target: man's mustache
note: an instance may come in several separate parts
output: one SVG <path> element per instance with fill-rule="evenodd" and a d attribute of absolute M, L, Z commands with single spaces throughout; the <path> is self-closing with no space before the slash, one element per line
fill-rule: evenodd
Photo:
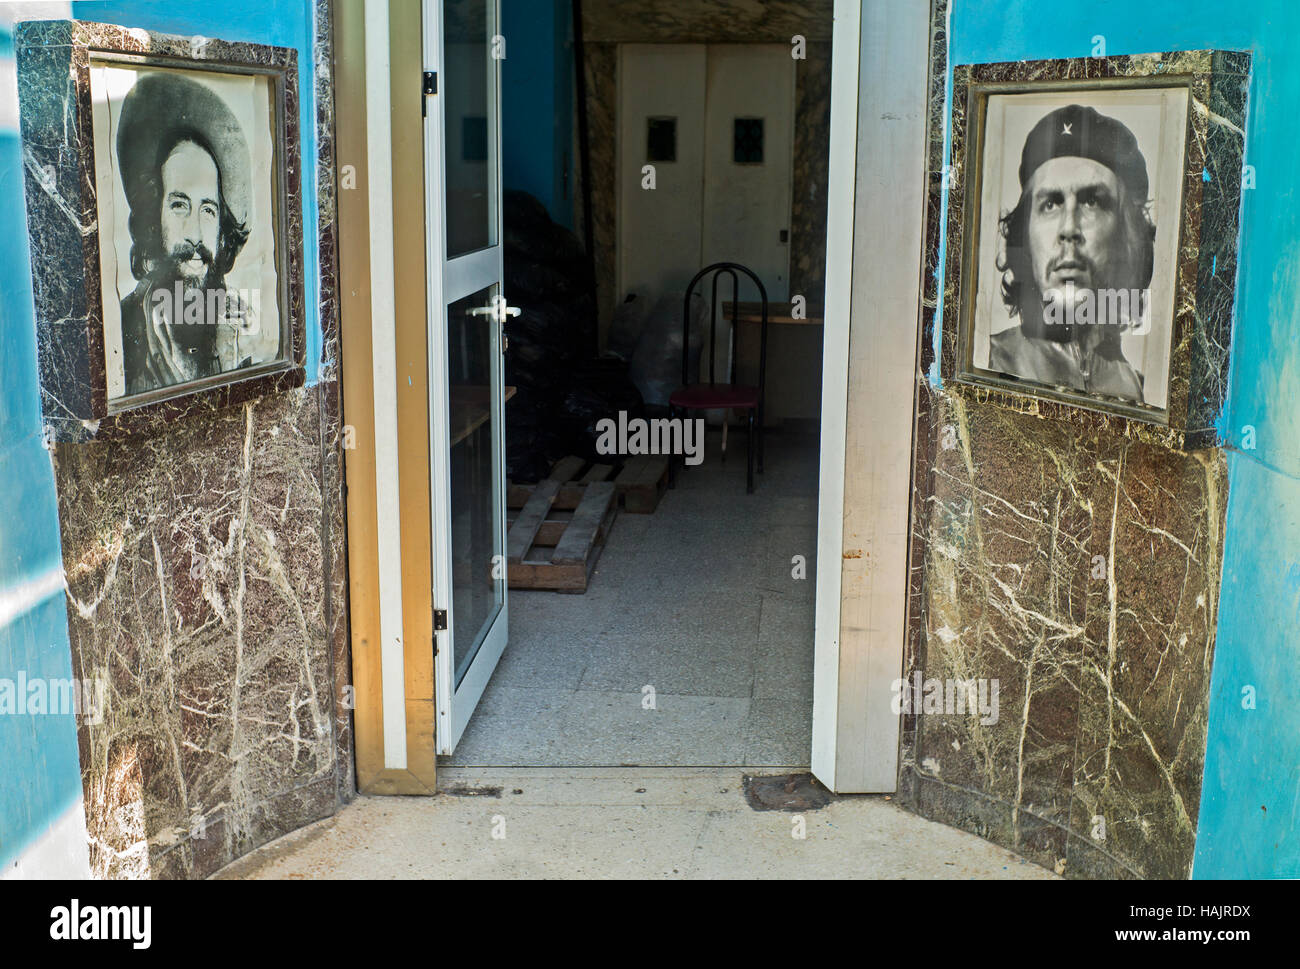
<path fill-rule="evenodd" d="M 1091 259 L 1081 254 L 1064 254 L 1050 260 L 1047 269 L 1049 274 L 1056 272 L 1063 266 L 1077 271 L 1087 272 L 1091 276 L 1095 275 L 1096 267 Z"/>
<path fill-rule="evenodd" d="M 169 255 L 170 259 L 177 264 L 189 261 L 197 254 L 206 265 L 211 265 L 214 257 L 211 251 L 201 243 L 182 243 L 174 246 Z"/>

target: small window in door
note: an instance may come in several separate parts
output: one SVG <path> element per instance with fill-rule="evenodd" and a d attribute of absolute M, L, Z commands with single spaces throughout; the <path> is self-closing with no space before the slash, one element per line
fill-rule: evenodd
<path fill-rule="evenodd" d="M 647 162 L 676 162 L 676 135 L 677 121 L 676 117 L 648 117 L 647 122 Z"/>
<path fill-rule="evenodd" d="M 733 161 L 737 164 L 762 164 L 764 151 L 764 118 L 736 118 L 734 122 L 733 145 Z"/>

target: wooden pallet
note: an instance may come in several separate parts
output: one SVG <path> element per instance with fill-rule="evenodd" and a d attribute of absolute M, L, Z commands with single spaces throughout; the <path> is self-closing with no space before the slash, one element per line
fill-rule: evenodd
<path fill-rule="evenodd" d="M 562 482 L 553 506 L 557 510 L 571 511 L 576 508 L 582 496 L 584 486 L 594 482 L 612 480 L 624 511 L 633 514 L 653 514 L 668 486 L 668 456 L 636 456 L 625 459 L 620 470 L 611 464 L 592 463 L 575 456 L 570 456 L 557 461 L 548 478 Z M 532 491 L 533 486 L 512 484 L 508 488 L 508 508 L 522 508 Z"/>
<path fill-rule="evenodd" d="M 558 465 L 551 477 L 531 487 L 511 485 L 508 492 L 507 574 L 509 587 L 517 589 L 542 589 L 581 594 L 585 592 L 618 510 L 617 496 L 613 482 L 601 479 L 575 484 L 566 482 L 554 472 L 569 470 Z"/>

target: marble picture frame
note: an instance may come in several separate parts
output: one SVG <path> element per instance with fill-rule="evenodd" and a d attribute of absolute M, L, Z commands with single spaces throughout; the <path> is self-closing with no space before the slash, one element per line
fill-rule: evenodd
<path fill-rule="evenodd" d="M 1230 51 L 1187 51 L 1139 55 L 965 65 L 953 68 L 950 166 L 944 175 L 948 194 L 940 374 L 962 396 L 1081 425 L 1116 427 L 1133 436 L 1179 450 L 1192 450 L 1221 444 L 1216 424 L 1226 398 L 1243 177 L 1245 120 L 1250 54 Z M 1108 393 L 1042 380 L 1029 363 L 1019 374 L 1004 353 L 999 364 L 990 366 L 990 276 L 995 264 L 989 247 L 1006 243 L 997 220 L 1007 211 L 990 214 L 990 202 L 1009 212 L 1006 194 L 985 179 L 1016 177 L 1020 155 L 986 166 L 1000 137 L 1018 153 L 1029 141 L 1024 120 L 1012 123 L 1007 105 L 1015 105 L 1022 118 L 1046 120 L 1051 112 L 1072 113 L 1067 104 L 1109 115 L 1101 122 L 1118 130 L 1138 129 L 1138 157 L 1149 156 L 1142 177 L 1151 174 L 1148 212 L 1160 205 L 1154 231 L 1156 272 L 1151 273 L 1148 336 L 1162 344 L 1143 344 L 1162 379 L 1134 393 L 1118 388 L 1134 386 L 1115 380 Z M 1115 125 L 1113 119 L 1140 117 L 1138 104 L 1154 104 L 1165 98 L 1164 133 L 1142 130 L 1139 124 Z M 1000 119 L 992 135 L 986 131 L 991 103 Z M 1069 153 L 1056 144 L 1033 158 Z M 1176 131 L 1169 121 L 1179 104 L 1185 106 Z M 1028 351 L 1017 360 L 1035 361 Z"/>
<path fill-rule="evenodd" d="M 43 419 L 47 440 L 79 442 L 131 434 L 300 386 L 305 382 L 305 310 L 297 52 L 289 48 L 171 35 L 116 25 L 65 20 L 22 22 L 14 34 Z M 163 91 L 135 112 L 155 127 L 162 105 L 189 91 L 201 98 L 174 112 L 177 122 L 198 131 L 205 152 L 224 169 L 230 156 L 210 112 L 225 111 L 226 130 L 243 132 L 250 161 L 241 194 L 229 188 L 239 177 L 221 171 L 221 241 L 225 243 L 231 197 L 258 204 L 231 205 L 252 228 L 222 268 L 233 275 L 214 274 L 211 252 L 193 260 L 207 263 L 208 308 L 218 310 L 213 327 L 190 326 L 205 358 L 217 361 L 215 332 L 235 332 L 227 313 L 240 317 L 248 302 L 230 308 L 224 300 L 240 267 L 254 261 L 270 295 L 258 289 L 262 317 L 276 327 L 257 331 L 267 345 L 254 352 L 227 338 L 218 363 L 131 381 L 141 365 L 123 345 L 142 346 L 150 315 L 130 316 L 127 298 L 155 308 L 171 286 L 148 287 L 131 253 L 137 234 L 135 208 L 126 206 L 119 160 L 127 168 L 126 142 L 105 134 L 122 120 L 122 102 L 139 78 L 163 79 Z M 110 113 L 104 78 L 121 89 Z M 153 226 L 152 242 L 167 236 L 165 214 L 162 229 Z M 130 290 L 137 278 L 153 303 Z M 181 332 L 168 327 L 149 334 L 152 339 Z M 136 325 L 129 338 L 122 335 L 128 318 Z M 151 160 L 155 157 L 142 147 L 134 154 Z M 166 140 L 149 133 L 146 145 Z"/>

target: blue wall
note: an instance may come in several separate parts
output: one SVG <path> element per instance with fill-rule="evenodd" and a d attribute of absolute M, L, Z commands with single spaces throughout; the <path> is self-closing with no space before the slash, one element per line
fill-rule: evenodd
<path fill-rule="evenodd" d="M 0 492 L 0 668 L 0 678 L 14 681 L 22 671 L 30 678 L 69 679 L 72 675 L 64 597 L 57 578 L 62 571 L 52 464 L 42 443 L 30 267 L 26 242 L 21 149 L 17 133 L 12 36 L 7 26 L 0 28 L 0 70 L 9 76 L 0 89 L 7 102 L 0 110 L 0 227 L 0 359 Z M 75 807 L 81 792 L 75 722 L 72 716 L 8 716 L 0 716 L 0 869 L 17 857 L 61 815 Z"/>
<path fill-rule="evenodd" d="M 567 227 L 573 227 L 573 53 L 571 44 L 572 8 L 571 0 L 502 0 L 502 32 L 508 44 L 502 69 L 503 187 L 525 191 L 537 197 L 547 208 L 552 220 Z"/>
<path fill-rule="evenodd" d="M 1197 878 L 1300 876 L 1300 697 L 1296 696 L 1300 666 L 1300 198 L 1297 194 L 1295 107 L 1300 101 L 1300 5 L 1293 0 L 1147 0 L 1095 0 L 1053 4 L 1047 17 L 1040 0 L 953 0 L 950 40 L 951 64 L 1089 56 L 1097 34 L 1105 37 L 1107 54 L 1134 54 L 1179 49 L 1250 49 L 1254 55 L 1246 144 L 1247 162 L 1256 169 L 1257 187 L 1245 193 L 1229 404 L 1222 422 L 1233 448 L 1228 454 L 1230 490 L 1205 772 L 1194 873 Z M 1245 685 L 1256 688 L 1256 709 L 1243 709 L 1240 696 Z M 1257 448 L 1243 452 L 1245 425 L 1255 428 Z"/>
<path fill-rule="evenodd" d="M 29 255 L 27 243 L 20 143 L 13 122 L 0 126 L 0 277 L 0 493 L 0 621 L 0 668 L 0 678 L 14 679 L 20 669 L 30 677 L 67 678 L 72 675 L 64 596 L 56 580 L 61 568 L 56 498 L 50 457 L 42 445 Z M 295 47 L 299 56 L 304 217 L 307 326 L 307 381 L 317 380 L 321 342 L 318 302 L 315 106 L 312 76 L 314 22 L 311 0 L 225 0 L 218 4 L 150 0 L 72 3 L 73 17 L 170 32 Z M 76 804 L 81 791 L 75 724 L 71 717 L 0 716 L 0 867 L 16 858 L 61 815 Z M 15 69 L 10 32 L 0 28 L 0 97 L 13 98 Z M 48 12 L 28 16 L 66 17 L 68 4 L 51 4 Z M 0 117 L 16 118 L 16 104 L 10 104 Z"/>

